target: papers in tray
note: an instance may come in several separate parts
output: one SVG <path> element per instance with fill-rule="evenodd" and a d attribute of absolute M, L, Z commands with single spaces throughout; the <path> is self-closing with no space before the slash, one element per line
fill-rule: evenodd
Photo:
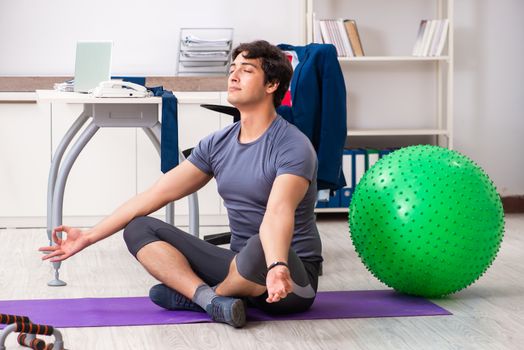
<path fill-rule="evenodd" d="M 196 36 L 192 35 L 188 35 L 183 38 L 183 44 L 187 46 L 228 46 L 232 40 L 224 38 L 220 39 L 202 39 Z"/>
<path fill-rule="evenodd" d="M 226 51 L 199 51 L 197 52 L 193 51 L 189 52 L 187 51 L 183 51 L 181 52 L 182 56 L 189 58 L 201 58 L 206 59 L 215 58 L 222 59 L 222 60 L 228 57 L 228 52 Z"/>
<path fill-rule="evenodd" d="M 233 28 L 180 28 L 179 51 L 176 75 L 226 75 L 231 57 L 233 38 Z"/>

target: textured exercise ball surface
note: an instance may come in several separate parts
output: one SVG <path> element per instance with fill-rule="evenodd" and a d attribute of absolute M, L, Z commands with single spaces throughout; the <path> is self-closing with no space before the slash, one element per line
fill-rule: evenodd
<path fill-rule="evenodd" d="M 471 160 L 458 152 L 436 146 L 420 145 L 403 148 L 393 152 L 381 159 L 365 173 L 355 190 L 349 209 L 349 226 L 354 247 L 368 270 L 382 282 L 400 292 L 427 297 L 439 297 L 461 290 L 476 281 L 492 263 L 499 249 L 504 229 L 504 216 L 501 201 L 494 185 L 485 172 Z"/>

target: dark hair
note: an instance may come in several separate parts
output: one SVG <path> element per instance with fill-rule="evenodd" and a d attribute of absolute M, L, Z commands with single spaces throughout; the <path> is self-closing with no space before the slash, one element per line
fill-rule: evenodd
<path fill-rule="evenodd" d="M 282 50 L 266 41 L 262 40 L 259 40 L 248 43 L 243 43 L 234 49 L 233 54 L 233 60 L 235 60 L 238 55 L 244 52 L 243 57 L 251 59 L 261 59 L 261 66 L 265 74 L 264 84 L 270 83 L 280 83 L 273 95 L 273 103 L 276 109 L 280 105 L 284 96 L 288 89 L 291 79 L 293 73 L 293 69 L 288 59 Z"/>

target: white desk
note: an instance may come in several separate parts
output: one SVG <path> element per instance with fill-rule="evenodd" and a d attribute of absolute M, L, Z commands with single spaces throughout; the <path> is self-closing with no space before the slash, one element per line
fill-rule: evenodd
<path fill-rule="evenodd" d="M 75 161 L 84 147 L 101 127 L 141 127 L 160 154 L 161 130 L 161 124 L 158 119 L 161 113 L 162 97 L 134 98 L 96 98 L 91 95 L 71 92 L 60 92 L 52 90 L 36 90 L 37 102 L 77 104 L 83 105 L 83 111 L 76 119 L 63 137 L 53 155 L 48 180 L 47 205 L 47 233 L 50 244 L 54 244 L 51 237 L 53 228 L 62 224 L 64 191 L 68 176 Z M 198 237 L 198 200 L 196 192 L 188 197 L 189 201 L 189 232 Z M 49 286 L 65 286 L 65 282 L 59 279 L 60 262 L 53 264 L 55 271 L 54 279 L 49 282 Z M 69 150 L 62 163 L 62 158 L 66 150 L 76 135 L 89 118 L 93 118 Z M 174 203 L 169 203 L 166 209 L 166 222 L 174 224 Z M 179 152 L 180 160 L 184 159 L 183 155 Z M 59 233 L 59 238 L 63 234 Z"/>

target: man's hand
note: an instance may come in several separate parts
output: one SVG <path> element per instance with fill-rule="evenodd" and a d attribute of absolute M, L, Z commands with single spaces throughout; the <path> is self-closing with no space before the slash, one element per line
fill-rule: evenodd
<path fill-rule="evenodd" d="M 294 231 L 295 211 L 298 205 L 303 198 L 309 186 L 309 181 L 305 178 L 300 176 L 289 174 L 283 174 L 276 177 L 268 201 L 265 213 L 259 231 L 266 262 L 285 261 L 288 259 L 289 251 Z M 281 264 L 267 271 L 266 284 L 268 294 L 267 303 L 278 302 L 292 292 L 293 286 L 289 269 Z"/>
<path fill-rule="evenodd" d="M 290 292 L 291 294 L 293 288 L 289 270 L 286 266 L 276 266 L 269 271 L 266 278 L 266 282 L 268 297 L 266 300 L 269 303 L 277 302 L 286 297 Z"/>
<path fill-rule="evenodd" d="M 51 259 L 50 262 L 56 262 L 64 260 L 75 254 L 90 245 L 88 240 L 85 235 L 80 229 L 62 225 L 55 228 L 52 233 L 52 239 L 56 245 L 39 248 L 39 250 L 48 253 L 42 257 L 42 260 Z M 62 232 L 67 234 L 67 239 L 58 239 L 57 232 Z"/>

